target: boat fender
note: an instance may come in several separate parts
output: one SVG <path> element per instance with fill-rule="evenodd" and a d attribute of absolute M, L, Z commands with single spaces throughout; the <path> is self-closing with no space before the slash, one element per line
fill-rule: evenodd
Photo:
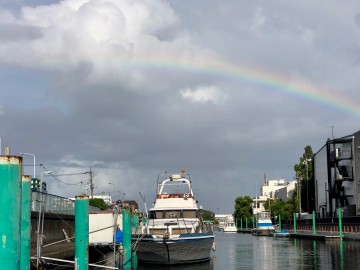
<path fill-rule="evenodd" d="M 216 245 L 215 240 L 212 245 L 212 250 L 215 251 L 216 249 Z"/>

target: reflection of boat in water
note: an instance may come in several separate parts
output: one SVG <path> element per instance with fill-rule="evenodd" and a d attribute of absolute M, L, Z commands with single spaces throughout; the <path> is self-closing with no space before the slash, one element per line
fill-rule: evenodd
<path fill-rule="evenodd" d="M 229 217 L 226 217 L 225 223 L 223 228 L 223 232 L 230 233 L 235 233 L 237 232 L 237 228 L 236 228 L 234 220 L 232 216 L 227 216 Z"/>
<path fill-rule="evenodd" d="M 268 236 L 273 233 L 275 232 L 275 227 L 274 227 L 270 217 L 270 212 L 261 212 L 257 214 L 256 226 L 257 227 L 251 230 L 252 234 L 258 236 Z"/>
<path fill-rule="evenodd" d="M 202 220 L 198 206 L 194 196 L 189 175 L 183 171 L 181 174 L 166 174 L 159 176 L 156 200 L 153 208 L 149 209 L 149 219 L 146 225 L 146 233 L 133 239 L 137 246 L 137 257 L 140 262 L 171 265 L 176 264 L 192 263 L 210 260 L 211 249 L 214 247 L 214 236 L 211 230 Z"/>

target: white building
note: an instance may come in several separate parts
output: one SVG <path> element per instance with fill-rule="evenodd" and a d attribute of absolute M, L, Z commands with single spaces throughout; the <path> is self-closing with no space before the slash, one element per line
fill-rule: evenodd
<path fill-rule="evenodd" d="M 281 199 L 286 202 L 292 195 L 295 190 L 296 186 L 296 181 L 286 181 L 285 179 L 273 180 L 268 180 L 264 174 L 264 183 L 261 188 L 261 192 L 260 196 L 253 198 L 253 203 L 252 207 L 254 215 L 265 210 L 264 206 L 268 199 Z"/>

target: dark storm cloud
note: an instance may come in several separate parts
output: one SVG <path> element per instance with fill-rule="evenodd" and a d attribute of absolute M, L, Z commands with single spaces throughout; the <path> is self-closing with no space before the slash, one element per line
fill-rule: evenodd
<path fill-rule="evenodd" d="M 276 1 L 267 2 L 221 1 L 193 2 L 191 8 L 183 1 L 82 1 L 78 0 L 49 5 L 26 7 L 16 15 L 4 10 L 0 26 L 5 42 L 0 44 L 1 71 L 9 67 L 29 72 L 13 72 L 11 78 L 3 72 L 7 91 L 16 91 L 17 96 L 0 91 L 0 134 L 4 144 L 11 144 L 14 153 L 25 152 L 36 153 L 39 162 L 47 164 L 47 169 L 64 173 L 84 172 L 93 167 L 96 194 L 106 191 L 127 193 L 127 198 L 139 200 L 139 190 L 150 203 L 154 195 L 157 174 L 165 171 L 177 172 L 184 168 L 191 174 L 197 196 L 204 208 L 232 212 L 235 197 L 241 195 L 255 195 L 263 180 L 264 173 L 271 179 L 285 178 L 291 181 L 294 175 L 293 167 L 309 143 L 315 152 L 332 135 L 329 126 L 335 125 L 335 136 L 344 136 L 356 131 L 357 116 L 310 97 L 300 95 L 302 81 L 318 89 L 326 89 L 340 96 L 346 91 L 348 98 L 355 101 L 357 97 L 359 68 L 354 62 L 359 43 L 358 28 L 354 22 L 359 10 L 355 1 L 324 6 L 310 1 L 299 3 Z M 85 191 L 85 186 L 67 186 L 53 179 L 48 186 L 50 191 L 65 196 L 73 196 Z M 258 80 L 248 81 L 245 74 L 231 74 L 227 67 L 240 67 L 251 70 Z M 281 74 L 281 82 L 277 87 L 266 81 L 263 75 Z M 86 182 L 86 178 L 68 177 L 65 182 Z M 215 63 L 216 69 L 211 70 L 209 63 Z M 9 32 L 8 24 L 15 28 Z M 291 87 L 299 92 L 288 91 Z"/>

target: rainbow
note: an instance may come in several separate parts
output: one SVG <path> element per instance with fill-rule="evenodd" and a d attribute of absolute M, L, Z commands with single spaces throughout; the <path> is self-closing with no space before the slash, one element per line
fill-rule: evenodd
<path fill-rule="evenodd" d="M 257 86 L 263 89 L 277 90 L 289 95 L 302 98 L 339 110 L 356 117 L 360 117 L 360 107 L 356 99 L 347 98 L 340 95 L 333 90 L 324 88 L 300 80 L 292 81 L 289 86 L 289 79 L 282 75 L 267 71 L 268 70 L 253 69 L 232 64 L 221 61 L 213 61 L 198 59 L 200 63 L 195 62 L 197 61 L 172 59 L 168 57 L 154 57 L 152 58 L 143 56 L 139 58 L 128 59 L 120 61 L 120 65 L 129 68 L 141 68 L 152 69 L 156 68 L 166 70 L 182 71 L 192 73 L 225 78 L 246 83 Z"/>

